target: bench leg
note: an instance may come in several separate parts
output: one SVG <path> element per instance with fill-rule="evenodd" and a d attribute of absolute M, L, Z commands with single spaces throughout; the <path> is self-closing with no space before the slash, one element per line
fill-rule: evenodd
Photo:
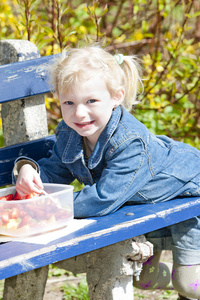
<path fill-rule="evenodd" d="M 57 267 L 65 269 L 74 273 L 75 274 L 86 273 L 87 277 L 87 281 L 89 289 L 89 300 L 101 300 L 105 299 L 114 300 L 122 300 L 120 299 L 132 300 L 134 299 L 133 284 L 133 271 L 130 264 L 124 256 L 123 249 L 126 250 L 122 247 L 121 243 L 117 243 L 117 244 L 110 246 L 105 247 L 100 249 L 59 262 L 55 264 Z"/>
<path fill-rule="evenodd" d="M 5 280 L 4 289 L 3 300 L 19 299 L 20 300 L 42 300 L 44 293 L 47 279 L 49 266 L 46 266 L 33 270 L 8 278 Z"/>
<path fill-rule="evenodd" d="M 143 238 L 137 238 L 137 242 L 131 239 L 107 246 L 79 256 L 59 262 L 55 264 L 58 268 L 63 268 L 76 274 L 81 273 L 87 273 L 87 281 L 89 289 L 89 300 L 100 300 L 104 299 L 115 300 L 119 300 L 123 299 L 130 300 L 134 300 L 133 279 L 133 275 L 139 275 L 142 265 L 142 263 L 135 262 L 141 260 L 141 250 L 144 250 L 142 254 L 143 258 L 146 254 L 146 259 L 152 255 L 152 248 L 150 243 L 146 243 Z"/>
<path fill-rule="evenodd" d="M 116 245 L 103 248 L 101 250 L 97 251 L 96 255 L 92 257 L 94 263 L 87 270 L 87 279 L 89 290 L 89 298 L 92 300 L 100 300 L 104 299 L 115 300 L 122 300 L 120 299 L 132 300 L 134 299 L 133 280 L 133 272 L 128 264 L 125 260 L 121 251 L 120 247 L 117 243 Z"/>

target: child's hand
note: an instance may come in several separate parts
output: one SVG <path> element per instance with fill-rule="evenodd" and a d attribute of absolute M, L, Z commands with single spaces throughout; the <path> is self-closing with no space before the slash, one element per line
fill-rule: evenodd
<path fill-rule="evenodd" d="M 26 164 L 22 166 L 19 172 L 19 173 L 16 184 L 16 189 L 19 194 L 19 195 L 23 196 L 33 193 L 31 192 L 41 193 L 42 188 L 43 190 L 43 185 L 39 175 L 35 169 L 29 164 Z"/>

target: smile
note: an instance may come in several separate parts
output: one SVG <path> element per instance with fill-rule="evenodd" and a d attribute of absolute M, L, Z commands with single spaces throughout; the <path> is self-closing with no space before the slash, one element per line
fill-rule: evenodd
<path fill-rule="evenodd" d="M 74 123 L 77 127 L 82 128 L 89 126 L 95 122 L 93 121 L 89 121 L 91 122 L 78 123 Z"/>

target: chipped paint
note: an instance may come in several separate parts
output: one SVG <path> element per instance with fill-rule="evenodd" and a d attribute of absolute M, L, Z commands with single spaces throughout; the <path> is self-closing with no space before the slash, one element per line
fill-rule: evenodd
<path fill-rule="evenodd" d="M 45 79 L 47 78 L 46 67 L 45 67 L 48 62 L 53 59 L 54 56 L 46 56 L 34 59 L 26 61 L 22 61 L 0 66 L 0 82 L 4 84 L 0 84 L 0 101 L 1 103 L 19 99 L 34 95 L 42 94 L 50 92 L 51 88 Z M 7 89 L 5 91 L 5 84 L 7 85 Z"/>
<path fill-rule="evenodd" d="M 80 249 L 79 255 L 85 253 L 84 251 L 88 252 L 119 242 L 123 240 L 132 238 L 139 234 L 138 233 L 132 236 L 134 232 L 134 226 L 139 224 L 143 228 L 148 227 L 148 224 L 159 224 L 159 219 L 164 219 L 170 214 L 173 218 L 174 213 L 182 211 L 189 211 L 191 210 L 197 212 L 196 208 L 200 205 L 200 198 L 194 199 L 180 205 L 176 205 L 175 207 L 171 208 L 139 218 L 130 220 L 125 222 L 108 227 L 107 228 L 77 237 L 49 246 L 44 246 L 44 248 L 42 244 L 40 249 L 24 254 L 19 255 L 8 259 L 6 259 L 0 262 L 1 279 L 5 278 L 5 269 L 8 268 L 10 276 L 16 275 L 15 271 L 21 273 L 44 265 L 58 261 L 61 259 L 67 259 L 73 257 L 74 255 L 78 255 L 76 249 Z M 120 235 L 120 232 L 124 229 L 130 229 L 130 234 L 124 234 Z M 83 242 L 88 243 L 89 247 L 82 248 L 84 244 Z M 118 237 L 113 239 L 113 236 L 117 236 L 112 233 L 119 233 Z M 17 266 L 13 270 L 13 265 Z M 96 244 L 95 240 L 99 241 Z M 129 230 L 124 231 L 127 232 L 125 233 L 129 232 Z M 108 240 L 109 236 L 111 239 Z M 160 225 L 157 227 L 160 228 Z M 76 251 L 76 254 L 73 252 Z M 12 274 L 11 268 L 13 272 Z"/>
<path fill-rule="evenodd" d="M 0 269 L 3 269 L 9 266 L 11 266 L 15 264 L 20 264 L 24 268 L 28 266 L 32 268 L 36 267 L 28 261 L 30 259 L 34 257 L 40 256 L 44 254 L 48 253 L 57 249 L 57 247 L 58 246 L 54 245 L 49 247 L 45 247 L 42 249 L 38 250 L 25 254 L 16 256 L 9 259 L 4 260 L 0 262 Z M 26 268 L 26 270 L 30 270 L 30 268 Z"/>
<path fill-rule="evenodd" d="M 10 76 L 5 80 L 2 82 L 7 83 L 15 80 L 19 80 L 17 79 L 21 78 L 21 76 L 15 75 L 11 76 Z"/>
<path fill-rule="evenodd" d="M 34 269 L 35 267 L 33 263 L 30 263 L 30 261 L 24 260 L 19 262 L 22 267 L 22 271 L 26 272 L 30 270 L 30 269 Z"/>
<path fill-rule="evenodd" d="M 10 80 L 8 79 L 13 79 L 19 76 L 17 75 L 13 75 L 11 76 L 10 76 L 6 79 Z"/>
<path fill-rule="evenodd" d="M 190 207 L 195 205 L 195 206 L 199 204 L 200 206 L 200 199 L 196 199 L 198 200 L 193 200 L 192 203 L 190 201 L 186 203 L 184 203 L 175 207 L 167 209 L 163 211 L 156 213 L 156 215 L 160 218 L 166 218 L 167 216 L 172 214 L 173 211 L 173 213 L 182 211 L 184 208 L 184 210 Z"/>
<path fill-rule="evenodd" d="M 36 67 L 32 66 L 34 67 L 31 67 L 23 69 L 24 74 L 25 73 L 32 72 L 36 70 Z"/>
<path fill-rule="evenodd" d="M 166 218 L 167 216 L 180 211 L 184 209 L 185 210 L 190 207 L 200 204 L 200 198 L 193 201 L 181 204 L 163 211 L 155 213 L 139 218 L 127 221 L 92 233 L 83 235 L 57 244 L 42 248 L 38 250 L 25 254 L 13 257 L 9 259 L 4 260 L 0 262 L 0 269 L 4 270 L 3 269 L 8 266 L 12 266 L 14 264 L 20 264 L 23 268 L 23 270 L 29 270 L 35 268 L 34 264 L 31 264 L 29 260 L 33 258 L 39 257 L 45 255 L 53 255 L 52 252 L 59 252 L 59 249 L 69 248 L 73 246 L 79 245 L 82 241 L 86 241 L 91 239 L 97 239 L 100 237 L 104 238 L 106 236 L 111 236 L 115 232 L 120 232 L 121 229 L 126 229 L 131 228 L 135 225 L 145 223 L 149 221 L 154 220 L 160 218 Z M 95 245 L 94 249 L 97 249 Z M 102 247 L 104 246 L 102 243 Z M 67 257 L 70 258 L 71 256 Z"/>

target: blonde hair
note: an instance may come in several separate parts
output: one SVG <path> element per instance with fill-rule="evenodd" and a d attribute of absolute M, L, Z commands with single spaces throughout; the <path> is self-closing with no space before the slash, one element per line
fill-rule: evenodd
<path fill-rule="evenodd" d="M 97 74 L 97 72 L 102 72 L 102 78 L 104 78 L 109 92 L 113 96 L 120 87 L 123 87 L 125 91 L 125 97 L 122 105 L 129 111 L 133 108 L 131 107 L 139 102 L 136 100 L 138 89 L 143 86 L 142 84 L 142 80 L 140 76 L 140 67 L 136 60 L 136 56 L 121 56 L 120 66 L 116 58 L 112 55 L 100 47 L 96 46 L 88 46 L 90 47 L 74 48 L 67 52 L 62 53 L 54 62 L 50 64 L 48 68 L 49 72 L 49 81 L 53 88 L 53 92 L 58 96 L 60 91 L 66 91 L 66 92 L 72 88 L 74 84 L 88 79 Z"/>

